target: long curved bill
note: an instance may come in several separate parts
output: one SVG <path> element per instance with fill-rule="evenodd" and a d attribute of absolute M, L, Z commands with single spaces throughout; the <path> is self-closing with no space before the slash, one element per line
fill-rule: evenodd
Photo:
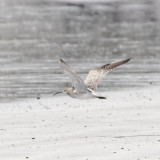
<path fill-rule="evenodd" d="M 54 97 L 56 94 L 63 93 L 63 91 L 59 91 L 61 92 L 57 92 L 53 94 Z"/>

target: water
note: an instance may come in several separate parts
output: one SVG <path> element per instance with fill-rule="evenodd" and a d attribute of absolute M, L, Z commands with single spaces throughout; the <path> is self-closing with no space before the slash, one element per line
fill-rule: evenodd
<path fill-rule="evenodd" d="M 114 61 L 132 57 L 132 61 L 109 73 L 100 85 L 99 90 L 115 90 L 137 88 L 141 88 L 151 86 L 159 86 L 160 82 L 160 36 L 159 9 L 160 3 L 158 0 L 136 1 L 127 0 L 123 1 L 89 1 L 78 3 L 78 1 L 58 1 L 48 0 L 44 1 L 40 0 L 1 0 L 0 9 L 0 95 L 1 100 L 32 97 L 36 97 L 41 94 L 47 94 L 52 91 L 56 91 L 61 90 L 66 87 L 70 86 L 69 81 L 59 68 L 58 63 L 60 57 L 65 60 L 80 74 L 81 78 L 85 78 L 89 70 L 97 66 Z"/>

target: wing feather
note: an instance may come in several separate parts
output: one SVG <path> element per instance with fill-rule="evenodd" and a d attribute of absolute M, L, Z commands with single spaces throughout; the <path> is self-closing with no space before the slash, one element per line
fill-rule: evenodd
<path fill-rule="evenodd" d="M 104 76 L 111 70 L 117 67 L 118 66 L 128 62 L 131 59 L 124 59 L 126 60 L 117 61 L 119 62 L 114 62 L 110 64 L 107 64 L 97 68 L 90 70 L 88 75 L 84 82 L 85 82 L 86 87 L 93 90 L 94 91 L 96 90 L 99 83 Z"/>
<path fill-rule="evenodd" d="M 78 76 L 76 72 L 72 70 L 68 64 L 64 61 L 60 59 L 59 63 L 60 67 L 63 71 L 72 81 L 72 87 L 76 88 L 74 89 L 78 91 L 83 89 L 86 88 L 85 85 L 84 81 Z"/>

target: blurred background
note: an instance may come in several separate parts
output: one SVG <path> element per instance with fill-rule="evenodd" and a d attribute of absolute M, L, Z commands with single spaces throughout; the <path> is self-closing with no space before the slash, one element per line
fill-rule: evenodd
<path fill-rule="evenodd" d="M 52 91 L 58 91 L 70 86 L 70 82 L 62 72 L 59 67 L 58 62 L 60 58 L 68 62 L 73 69 L 74 69 L 84 80 L 89 70 L 100 65 L 127 58 L 132 58 L 132 61 L 120 67 L 108 74 L 100 85 L 98 91 L 111 91 L 131 89 L 137 89 L 147 87 L 160 85 L 160 26 L 160 1 L 158 0 L 86 0 L 74 0 L 70 1 L 64 0 L 1 0 L 0 5 L 0 94 L 1 101 L 12 100 L 18 98 L 36 97 L 43 94 L 46 95 Z"/>

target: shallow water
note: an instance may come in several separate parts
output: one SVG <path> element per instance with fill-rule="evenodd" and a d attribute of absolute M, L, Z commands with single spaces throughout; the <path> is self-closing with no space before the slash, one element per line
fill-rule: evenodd
<path fill-rule="evenodd" d="M 58 63 L 60 58 L 66 60 L 84 79 L 89 70 L 97 66 L 114 61 L 124 59 L 129 57 L 133 60 L 108 74 L 100 85 L 99 90 L 119 90 L 131 88 L 139 88 L 151 86 L 156 86 L 160 85 L 160 43 L 159 12 L 160 2 L 155 0 L 141 1 L 95 1 L 89 2 L 89 1 L 78 3 L 78 1 L 56 1 L 48 0 L 44 1 L 40 0 L 17 0 L 13 1 L 9 0 L 1 0 L 0 21 L 0 95 L 1 99 L 10 99 L 32 97 L 36 97 L 42 94 L 47 94 L 53 91 L 61 90 L 65 87 L 71 86 L 69 81 L 59 68 Z"/>

